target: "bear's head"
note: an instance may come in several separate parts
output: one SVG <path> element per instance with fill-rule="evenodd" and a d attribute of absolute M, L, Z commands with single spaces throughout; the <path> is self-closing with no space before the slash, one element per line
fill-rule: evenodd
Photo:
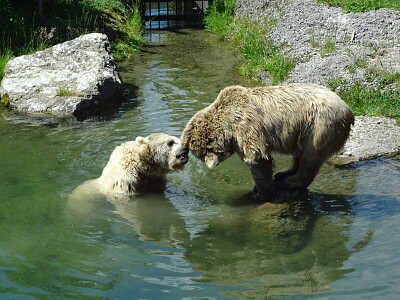
<path fill-rule="evenodd" d="M 139 191 L 144 191 L 150 183 L 155 182 L 163 183 L 164 177 L 167 173 L 183 169 L 188 160 L 188 154 L 189 150 L 181 144 L 180 140 L 176 137 L 160 133 L 156 133 L 145 137 L 138 137 L 133 141 L 129 141 L 121 144 L 114 149 L 106 166 L 103 170 L 102 174 L 98 181 L 107 191 L 112 191 L 129 194 Z"/>
<path fill-rule="evenodd" d="M 210 108 L 207 108 L 195 114 L 185 127 L 181 138 L 182 144 L 190 149 L 194 156 L 202 160 L 209 168 L 213 168 L 233 154 L 232 137 L 231 130 L 227 128 L 229 124 L 222 122 L 216 118 L 214 114 L 205 111 Z"/>
<path fill-rule="evenodd" d="M 160 168 L 166 172 L 175 171 L 181 170 L 188 161 L 188 153 L 189 151 L 187 147 L 182 146 L 180 139 L 176 137 L 161 133 L 154 133 L 145 138 L 137 138 L 136 141 L 142 139 L 140 143 L 146 143 L 148 147 L 147 157 L 142 157 L 147 161 L 155 166 L 156 169 Z"/>

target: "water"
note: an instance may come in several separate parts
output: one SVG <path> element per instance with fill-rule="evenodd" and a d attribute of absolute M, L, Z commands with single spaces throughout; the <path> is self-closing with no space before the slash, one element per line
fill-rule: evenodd
<path fill-rule="evenodd" d="M 69 208 L 68 197 L 73 190 L 85 181 L 99 176 L 115 146 L 126 140 L 159 131 L 178 136 L 190 117 L 213 100 L 220 89 L 231 84 L 255 85 L 238 76 L 235 67 L 238 61 L 231 49 L 200 30 L 183 30 L 176 32 L 155 33 L 147 37 L 151 42 L 140 55 L 120 65 L 121 74 L 127 86 L 127 97 L 122 106 L 102 118 L 79 122 L 62 122 L 54 125 L 34 125 L 2 110 L 0 121 L 0 299 L 301 299 L 397 299 L 400 292 L 399 228 L 400 224 L 400 157 L 395 157 L 357 163 L 340 168 L 325 164 L 307 194 L 283 196 L 288 203 L 256 206 L 245 197 L 253 185 L 249 170 L 237 157 L 232 157 L 213 170 L 207 170 L 201 162 L 192 157 L 184 171 L 169 176 L 165 194 L 141 196 L 128 203 L 115 205 L 100 197 L 83 202 L 78 212 Z M 288 157 L 277 156 L 277 172 L 288 166 Z"/>

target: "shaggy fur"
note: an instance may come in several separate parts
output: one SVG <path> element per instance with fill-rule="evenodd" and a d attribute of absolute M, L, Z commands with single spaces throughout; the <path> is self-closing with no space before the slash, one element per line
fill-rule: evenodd
<path fill-rule="evenodd" d="M 149 191 L 154 192 L 162 190 L 165 184 L 165 174 L 183 169 L 188 159 L 188 149 L 182 146 L 180 140 L 175 137 L 160 133 L 154 133 L 145 138 L 137 137 L 135 141 L 126 142 L 116 147 L 112 153 L 109 160 L 102 173 L 101 177 L 84 183 L 73 192 L 74 196 L 87 195 L 96 191 L 105 194 L 116 194 L 131 195 L 136 193 Z"/>
<path fill-rule="evenodd" d="M 111 155 L 108 163 L 104 169 L 101 176 L 98 180 L 101 186 L 107 190 L 112 191 L 130 194 L 140 191 L 145 188 L 150 184 L 156 182 L 163 182 L 166 174 L 170 172 L 183 169 L 184 165 L 188 160 L 188 149 L 182 147 L 178 138 L 164 134 L 156 133 L 145 138 L 139 137 L 134 141 L 124 143 L 116 148 Z"/>
<path fill-rule="evenodd" d="M 183 144 L 189 148 L 195 156 L 203 160 L 209 168 L 213 168 L 232 154 L 237 153 L 251 169 L 259 194 L 262 198 L 268 194 L 271 181 L 273 162 L 271 155 L 273 151 L 293 155 L 292 167 L 288 170 L 274 175 L 281 186 L 290 189 L 305 189 L 314 179 L 322 163 L 334 153 L 341 149 L 349 135 L 351 126 L 354 122 L 354 117 L 348 106 L 342 101 L 338 95 L 322 86 L 310 84 L 293 84 L 285 86 L 275 86 L 252 88 L 237 86 L 228 87 L 221 91 L 214 102 L 194 115 L 185 128 L 181 139 Z"/>

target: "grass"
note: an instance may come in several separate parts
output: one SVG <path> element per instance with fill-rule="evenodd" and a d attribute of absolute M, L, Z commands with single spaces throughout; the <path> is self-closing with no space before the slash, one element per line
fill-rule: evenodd
<path fill-rule="evenodd" d="M 0 99 L 0 104 L 4 106 L 5 107 L 9 107 L 9 96 L 10 95 L 7 94 L 3 95 Z"/>
<path fill-rule="evenodd" d="M 71 90 L 62 87 L 57 90 L 56 96 L 65 97 L 82 97 L 83 95 Z"/>
<path fill-rule="evenodd" d="M 75 38 L 83 34 L 93 32 L 102 32 L 107 33 L 115 52 L 116 59 L 122 59 L 130 55 L 138 49 L 143 41 L 142 36 L 143 26 L 138 9 L 140 0 L 62 0 L 44 1 L 45 16 L 44 23 L 39 24 L 37 9 L 37 1 L 25 0 L 3 0 L 0 9 L 0 19 L 2 23 L 0 31 L 0 79 L 3 75 L 4 67 L 7 61 L 14 56 L 29 54 L 61 42 Z"/>
<path fill-rule="evenodd" d="M 317 0 L 315 1 L 320 2 L 343 8 L 344 11 L 349 12 L 365 12 L 375 10 L 382 8 L 391 8 L 396 10 L 400 10 L 400 0 Z"/>
<path fill-rule="evenodd" d="M 12 52 L 10 49 L 6 48 L 2 50 L 0 50 L 0 83 L 3 77 L 5 67 L 9 59 L 10 60 L 13 56 Z"/>
<path fill-rule="evenodd" d="M 365 86 L 358 82 L 356 84 L 350 85 L 342 78 L 335 79 L 328 82 L 329 87 L 334 90 L 340 87 L 338 93 L 341 97 L 350 107 L 353 111 L 355 115 L 384 116 L 390 117 L 395 119 L 400 126 L 400 89 L 395 89 L 390 87 L 391 84 L 396 84 L 400 88 L 400 73 L 386 75 L 379 77 L 379 86 L 376 88 Z"/>
<path fill-rule="evenodd" d="M 329 39 L 324 42 L 319 50 L 321 57 L 324 57 L 334 52 L 336 49 L 335 39 L 331 39 L 333 38 Z"/>
<path fill-rule="evenodd" d="M 206 29 L 213 32 L 220 37 L 223 38 L 227 37 L 230 33 L 234 22 L 234 6 L 235 4 L 233 0 L 215 0 L 212 4 L 209 13 L 205 16 L 204 20 Z"/>
<path fill-rule="evenodd" d="M 272 84 L 278 84 L 285 80 L 295 65 L 295 61 L 285 52 L 273 44 L 272 40 L 267 37 L 273 22 L 270 21 L 263 24 L 251 22 L 248 20 L 234 18 L 234 0 L 215 0 L 212 5 L 209 13 L 205 19 L 206 28 L 222 38 L 230 40 L 238 50 L 243 60 L 243 73 L 249 77 L 256 77 L 260 71 L 264 71 L 268 73 Z"/>
<path fill-rule="evenodd" d="M 118 40 L 114 45 L 114 55 L 117 60 L 120 60 L 131 55 L 131 54 L 135 53 L 140 46 L 143 42 L 142 33 L 144 29 L 144 25 L 138 8 L 139 7 L 135 6 L 131 8 L 126 20 L 125 25 L 121 27 L 125 33 L 124 37 Z"/>

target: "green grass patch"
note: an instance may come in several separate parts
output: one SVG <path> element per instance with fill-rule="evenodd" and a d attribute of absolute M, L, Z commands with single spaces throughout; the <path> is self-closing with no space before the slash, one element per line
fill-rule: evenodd
<path fill-rule="evenodd" d="M 396 85 L 399 90 L 400 90 L 400 73 L 395 73 L 393 74 L 386 74 L 380 77 L 379 80 L 380 84 L 384 86 L 393 84 Z"/>
<path fill-rule="evenodd" d="M 113 46 L 114 56 L 117 60 L 120 60 L 131 55 L 136 52 L 144 41 L 142 34 L 144 28 L 144 24 L 140 14 L 139 7 L 135 6 L 130 9 L 129 15 L 128 13 L 124 26 L 120 26 L 125 34 L 119 39 L 115 42 Z"/>
<path fill-rule="evenodd" d="M 367 67 L 368 63 L 364 60 L 356 60 L 353 65 L 348 66 L 348 70 L 350 74 L 355 74 L 358 68 L 365 69 Z"/>
<path fill-rule="evenodd" d="M 246 20 L 235 20 L 235 21 L 231 29 L 231 40 L 238 50 L 241 56 L 244 60 L 244 73 L 249 77 L 253 77 L 260 71 L 266 71 L 270 77 L 271 81 L 271 84 L 276 85 L 287 79 L 288 75 L 295 65 L 295 61 L 288 54 L 284 52 L 267 37 L 272 24 L 256 24 Z"/>
<path fill-rule="evenodd" d="M 268 38 L 268 34 L 275 21 L 267 20 L 262 24 L 260 22 L 255 23 L 245 19 L 238 19 L 234 17 L 234 0 L 215 0 L 212 5 L 209 13 L 205 18 L 206 29 L 211 31 L 220 37 L 230 40 L 238 50 L 243 60 L 243 73 L 249 77 L 255 78 L 260 71 L 267 71 L 273 85 L 278 84 L 285 80 L 295 65 L 295 61 L 288 54 L 278 47 Z"/>
<path fill-rule="evenodd" d="M 326 40 L 322 45 L 319 51 L 322 58 L 334 52 L 336 49 L 335 39 L 331 39 L 333 38 Z"/>
<path fill-rule="evenodd" d="M 329 87 L 334 90 L 340 87 L 338 93 L 341 97 L 350 107 L 355 115 L 384 116 L 396 119 L 397 122 L 400 126 L 400 90 L 388 87 L 389 84 L 395 84 L 400 85 L 400 73 L 390 75 L 386 75 L 379 78 L 382 80 L 380 86 L 376 88 L 365 86 L 359 82 L 353 85 L 349 85 L 344 79 L 340 78 L 328 82 Z"/>
<path fill-rule="evenodd" d="M 375 10 L 382 8 L 391 8 L 396 10 L 400 10 L 400 0 L 316 0 L 316 1 L 343 8 L 344 11 L 349 12 L 365 12 Z"/>
<path fill-rule="evenodd" d="M 0 100 L 0 104 L 6 107 L 9 107 L 10 102 L 9 101 L 9 96 L 8 94 L 4 94 L 2 98 Z"/>
<path fill-rule="evenodd" d="M 4 50 L 0 50 L 0 83 L 3 77 L 5 67 L 7 63 L 13 56 L 12 51 L 9 49 L 2 49 Z"/>
<path fill-rule="evenodd" d="M 65 97 L 82 97 L 83 95 L 84 94 L 80 94 L 75 91 L 62 87 L 57 90 L 56 96 Z"/>
<path fill-rule="evenodd" d="M 234 6 L 235 4 L 233 0 L 214 0 L 210 8 L 209 13 L 205 16 L 204 20 L 206 29 L 213 32 L 213 33 L 222 38 L 227 37 L 231 31 L 234 20 Z"/>

